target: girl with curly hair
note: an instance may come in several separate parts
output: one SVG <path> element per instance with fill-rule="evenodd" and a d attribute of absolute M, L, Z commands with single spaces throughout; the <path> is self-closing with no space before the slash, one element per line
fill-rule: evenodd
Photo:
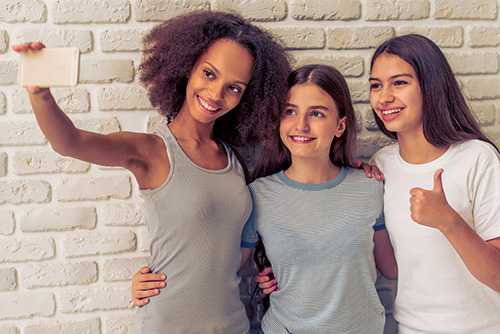
<path fill-rule="evenodd" d="M 286 79 L 290 69 L 284 50 L 270 35 L 236 15 L 204 11 L 176 17 L 155 27 L 145 38 L 145 48 L 140 78 L 148 90 L 151 102 L 171 123 L 163 122 L 154 134 L 122 132 L 103 135 L 78 129 L 58 106 L 47 88 L 27 87 L 32 106 L 39 125 L 55 151 L 62 155 L 102 165 L 124 167 L 134 175 L 144 198 L 147 226 L 152 238 L 150 268 L 154 274 L 145 275 L 144 282 L 138 282 L 140 289 L 148 289 L 151 278 L 168 274 L 168 290 L 139 311 L 142 333 L 248 333 L 249 325 L 239 294 L 240 241 L 243 226 L 251 211 L 251 197 L 245 182 L 244 170 L 234 148 L 242 143 L 265 142 L 277 122 L 286 98 Z M 13 46 L 15 52 L 39 51 L 44 45 L 37 42 Z"/>

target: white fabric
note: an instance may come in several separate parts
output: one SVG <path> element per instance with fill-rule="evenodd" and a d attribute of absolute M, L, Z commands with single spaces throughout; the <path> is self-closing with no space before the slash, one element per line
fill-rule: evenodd
<path fill-rule="evenodd" d="M 400 334 L 430 333 L 471 334 L 500 334 L 500 294 L 477 280 L 468 270 L 456 251 L 442 233 L 436 229 L 417 224 L 410 218 L 409 199 L 409 190 L 414 187 L 433 189 L 433 175 L 437 169 L 443 168 L 443 188 L 449 203 L 484 241 L 500 237 L 500 164 L 497 151 L 490 145 L 478 140 L 471 140 L 453 145 L 438 159 L 426 164 L 409 164 L 400 157 L 398 144 L 388 146 L 377 152 L 373 159 L 385 176 L 384 209 L 386 226 L 392 241 L 399 270 L 398 290 L 395 305 L 395 318 L 400 323 L 399 330 Z"/>

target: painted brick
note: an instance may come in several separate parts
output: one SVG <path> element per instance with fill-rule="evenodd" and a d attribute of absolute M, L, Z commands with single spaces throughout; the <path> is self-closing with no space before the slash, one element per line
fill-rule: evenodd
<path fill-rule="evenodd" d="M 108 316 L 104 319 L 104 323 L 105 333 L 122 334 L 133 334 L 139 332 L 139 327 L 137 322 L 137 318 L 133 315 L 118 315 L 114 316 Z"/>
<path fill-rule="evenodd" d="M 48 292 L 36 292 L 22 293 L 10 292 L 8 293 L 2 294 L 2 306 L 0 309 L 0 320 L 30 318 L 37 316 L 48 317 L 54 315 L 55 311 L 55 299 L 53 294 Z"/>
<path fill-rule="evenodd" d="M 24 333 L 27 334 L 77 334 L 75 333 L 84 334 L 101 334 L 101 324 L 99 318 L 95 318 L 91 319 L 72 321 L 57 321 L 48 325 L 45 321 L 41 323 L 26 326 Z M 108 332 L 114 334 L 114 332 Z"/>
<path fill-rule="evenodd" d="M 54 98 L 59 107 L 66 113 L 84 113 L 90 111 L 90 101 L 89 94 L 85 89 L 55 88 L 50 90 Z M 12 105 L 12 111 L 19 114 L 32 113 L 32 107 L 25 89 L 21 88 L 14 88 L 11 93 Z"/>
<path fill-rule="evenodd" d="M 0 155 L 0 177 L 4 176 L 7 174 L 8 164 L 7 153 L 3 152 L 1 152 Z"/>
<path fill-rule="evenodd" d="M 131 183 L 129 175 L 120 175 L 118 176 L 96 177 L 75 177 L 62 179 L 56 189 L 56 196 L 57 200 L 65 202 L 73 201 L 96 200 L 100 200 L 114 198 L 122 199 L 129 198 L 131 194 Z"/>
<path fill-rule="evenodd" d="M 365 80 L 348 80 L 349 89 L 351 94 L 351 96 L 353 103 L 369 102 L 369 85 L 367 81 Z"/>
<path fill-rule="evenodd" d="M 24 121 L 2 121 L 0 124 L 0 145 L 44 145 L 47 141 L 38 127 L 36 123 L 32 121 L 28 122 Z"/>
<path fill-rule="evenodd" d="M 4 85 L 15 84 L 17 81 L 17 74 L 18 66 L 17 62 L 11 61 L 0 61 L 0 85 Z"/>
<path fill-rule="evenodd" d="M 465 96 L 469 99 L 477 100 L 480 99 L 493 99 L 500 98 L 500 79 L 496 76 L 490 76 L 486 77 L 469 78 L 463 81 L 464 85 L 464 90 Z"/>
<path fill-rule="evenodd" d="M 428 18 L 430 13 L 430 4 L 428 0 L 368 0 L 366 10 L 366 20 L 369 21 L 403 20 L 418 20 Z"/>
<path fill-rule="evenodd" d="M 364 27 L 362 28 L 332 28 L 327 31 L 328 48 L 333 49 L 360 49 L 376 47 L 384 41 L 394 36 L 394 28 L 390 27 Z"/>
<path fill-rule="evenodd" d="M 328 1 L 318 0 L 296 0 L 291 3 L 291 16 L 297 20 L 353 20 L 361 18 L 361 3 L 357 0 L 332 0 Z"/>
<path fill-rule="evenodd" d="M 60 309 L 63 313 L 92 312 L 94 311 L 107 310 L 126 309 L 129 303 L 130 289 L 129 283 L 127 286 L 117 285 L 112 285 L 104 287 L 85 289 L 69 289 L 62 292 L 59 305 Z"/>
<path fill-rule="evenodd" d="M 279 21 L 285 19 L 287 12 L 286 0 L 255 0 L 251 1 L 245 0 L 214 0 L 213 9 L 229 12 L 235 12 L 252 21 Z"/>
<path fill-rule="evenodd" d="M 88 171 L 90 164 L 82 161 L 71 158 L 61 156 L 58 154 L 51 151 L 38 151 L 34 152 L 30 151 L 17 151 L 14 156 L 14 170 L 17 175 L 25 175 L 47 173 L 82 173 Z"/>
<path fill-rule="evenodd" d="M 496 53 L 488 52 L 481 52 L 467 53 L 461 52 L 459 53 L 456 52 L 452 53 L 447 53 L 446 55 L 449 62 L 455 74 L 493 74 L 499 72 L 498 56 Z"/>
<path fill-rule="evenodd" d="M 123 23 L 127 22 L 130 16 L 130 3 L 126 0 L 56 0 L 52 6 L 53 22 L 58 24 L 67 23 Z"/>
<path fill-rule="evenodd" d="M 349 77 L 358 77 L 364 74 L 364 61 L 362 57 L 358 56 L 348 57 L 344 57 L 324 55 L 319 54 L 317 55 L 298 55 L 294 57 L 296 60 L 296 67 L 308 64 L 312 64 L 316 63 L 329 65 L 334 67 L 338 69 L 344 76 Z"/>
<path fill-rule="evenodd" d="M 100 35 L 100 40 L 101 50 L 104 52 L 131 51 L 138 51 L 142 49 L 142 40 L 146 32 L 146 31 L 134 29 L 130 29 L 126 30 L 107 30 L 103 31 Z"/>
<path fill-rule="evenodd" d="M 99 223 L 100 225 L 111 226 L 136 226 L 145 224 L 144 214 L 142 205 L 133 203 L 126 204 L 109 204 L 98 208 L 97 212 Z"/>
<path fill-rule="evenodd" d="M 445 48 L 458 48 L 462 46 L 464 42 L 463 32 L 463 28 L 458 26 L 452 27 L 421 27 L 408 26 L 404 27 L 397 28 L 397 34 L 401 35 L 413 33 L 419 34 L 427 37 L 434 41 L 438 46 Z"/>
<path fill-rule="evenodd" d="M 496 109 L 495 105 L 491 103 L 481 102 L 474 102 L 470 104 L 471 108 L 475 115 L 481 126 L 489 126 L 494 125 L 496 117 Z"/>
<path fill-rule="evenodd" d="M 29 210 L 20 216 L 20 227 L 23 232 L 57 231 L 61 231 L 77 229 L 93 229 L 96 225 L 96 213 L 94 208 L 88 207 L 58 207 L 52 207 Z"/>
<path fill-rule="evenodd" d="M 323 29 L 319 28 L 307 28 L 288 26 L 290 27 L 286 27 L 272 28 L 268 30 L 278 38 L 278 39 L 282 41 L 287 49 L 322 49 L 325 45 L 325 34 Z"/>
<path fill-rule="evenodd" d="M 0 235 L 10 235 L 14 232 L 15 228 L 15 220 L 14 213 L 11 211 L 4 210 L 0 211 L 0 223 L 1 221 L 0 228 Z"/>
<path fill-rule="evenodd" d="M 152 133 L 160 124 L 166 121 L 166 119 L 165 117 L 160 115 L 157 113 L 154 114 L 149 116 L 148 118 L 147 127 L 147 131 L 148 133 Z"/>
<path fill-rule="evenodd" d="M 475 47 L 500 47 L 500 27 L 484 26 L 479 26 L 477 27 L 471 27 L 469 31 L 469 45 Z"/>
<path fill-rule="evenodd" d="M 184 14 L 197 10 L 206 10 L 210 9 L 210 5 L 209 1 L 203 0 L 189 0 L 191 1 L 183 0 L 138 0 L 134 2 L 134 12 L 136 21 L 164 21 L 176 16 Z"/>
<path fill-rule="evenodd" d="M 44 287 L 49 287 L 73 285 L 85 285 L 93 283 L 97 281 L 97 263 L 93 262 L 68 263 L 62 262 L 50 262 L 52 263 L 36 264 L 30 264 L 22 266 L 20 270 L 21 285 L 29 289 Z"/>
<path fill-rule="evenodd" d="M 393 142 L 386 136 L 379 132 L 370 132 L 359 136 L 358 143 L 358 148 L 357 152 L 360 158 L 368 159 L 381 148 Z"/>
<path fill-rule="evenodd" d="M 64 253 L 66 257 L 74 257 L 92 255 L 113 254 L 136 250 L 136 236 L 132 231 L 122 232 L 109 232 L 97 231 L 95 232 L 76 232 L 71 234 L 66 237 L 63 243 Z"/>
<path fill-rule="evenodd" d="M 105 260 L 102 270 L 102 276 L 105 282 L 120 281 L 130 281 L 137 270 L 143 266 L 148 265 L 148 258 L 144 257 L 139 258 L 128 258 Z"/>
<path fill-rule="evenodd" d="M 113 87 L 106 87 L 99 90 L 97 95 L 99 108 L 101 110 L 143 110 L 152 109 L 146 90 L 141 86 L 135 86 Z"/>
<path fill-rule="evenodd" d="M 0 53 L 3 53 L 7 51 L 8 47 L 9 40 L 8 36 L 7 31 L 3 30 L 0 30 Z"/>
<path fill-rule="evenodd" d="M 32 261 L 38 261 L 52 258 L 55 254 L 55 248 L 54 241 L 50 238 L 40 238 L 24 237 L 21 239 L 17 239 L 13 237 L 0 237 L 0 263 L 2 263 Z"/>
<path fill-rule="evenodd" d="M 15 23 L 26 22 L 39 23 L 46 22 L 47 14 L 47 10 L 45 5 L 43 1 L 37 0 L 0 0 L 0 8 L 2 8 L 2 11 L 0 11 L 0 22 Z"/>
<path fill-rule="evenodd" d="M 8 291 L 15 290 L 17 286 L 17 276 L 15 268 L 0 268 L 0 291 Z"/>
<path fill-rule="evenodd" d="M 138 229 L 138 250 L 142 252 L 150 252 L 151 245 L 151 241 L 152 237 L 145 227 Z"/>
<path fill-rule="evenodd" d="M 434 17 L 438 19 L 496 19 L 497 15 L 497 0 L 435 0 L 435 8 Z"/>
<path fill-rule="evenodd" d="M 33 41 L 41 41 L 47 47 L 68 47 L 70 46 L 79 48 L 81 53 L 86 53 L 92 51 L 92 34 L 90 31 L 82 30 L 71 30 L 59 29 L 43 28 L 41 29 L 24 29 L 16 34 L 17 43 L 23 43 Z"/>
<path fill-rule="evenodd" d="M 120 131 L 120 125 L 118 121 L 115 117 L 110 118 L 102 119 L 83 119 L 75 120 L 74 123 L 78 128 L 88 131 L 96 132 L 104 134 L 108 134 L 114 132 Z"/>
<path fill-rule="evenodd" d="M 50 201 L 50 195 L 51 189 L 49 184 L 45 181 L 29 180 L 16 180 L 14 181 L 0 181 L 0 204 L 7 203 L 11 204 L 42 203 Z"/>
<path fill-rule="evenodd" d="M 5 96 L 1 91 L 0 94 L 0 114 L 5 114 L 7 109 L 7 105 Z"/>
<path fill-rule="evenodd" d="M 79 75 L 79 83 L 99 83 L 122 82 L 129 82 L 133 81 L 134 75 L 134 68 L 132 60 L 120 59 L 111 59 L 105 60 L 91 59 L 81 60 Z"/>
<path fill-rule="evenodd" d="M 19 328 L 15 327 L 16 326 L 4 325 L 0 325 L 0 334 L 18 334 L 20 333 Z"/>

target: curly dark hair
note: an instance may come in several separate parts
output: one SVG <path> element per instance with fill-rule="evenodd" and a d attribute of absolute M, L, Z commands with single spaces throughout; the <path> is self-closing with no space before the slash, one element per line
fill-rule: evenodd
<path fill-rule="evenodd" d="M 152 106 L 159 108 L 159 113 L 172 120 L 179 111 L 185 98 L 187 82 L 193 67 L 197 60 L 214 41 L 223 38 L 231 39 L 246 48 L 254 58 L 254 65 L 251 79 L 239 104 L 231 111 L 215 121 L 214 135 L 231 145 L 236 146 L 264 141 L 274 134 L 275 126 L 279 121 L 280 112 L 286 101 L 287 87 L 287 77 L 291 69 L 286 53 L 282 45 L 275 41 L 272 35 L 251 24 L 238 15 L 213 11 L 198 11 L 175 17 L 155 27 L 144 39 L 145 48 L 143 61 L 140 67 L 140 79 L 147 89 Z"/>

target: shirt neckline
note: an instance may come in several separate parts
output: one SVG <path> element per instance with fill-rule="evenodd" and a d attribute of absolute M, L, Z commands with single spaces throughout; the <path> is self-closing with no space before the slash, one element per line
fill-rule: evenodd
<path fill-rule="evenodd" d="M 277 177 L 283 182 L 287 185 L 293 188 L 303 190 L 311 191 L 315 191 L 327 189 L 334 187 L 340 184 L 346 177 L 348 172 L 348 168 L 341 166 L 339 172 L 336 177 L 323 183 L 315 184 L 298 182 L 289 178 L 284 172 L 283 170 L 277 173 Z"/>

